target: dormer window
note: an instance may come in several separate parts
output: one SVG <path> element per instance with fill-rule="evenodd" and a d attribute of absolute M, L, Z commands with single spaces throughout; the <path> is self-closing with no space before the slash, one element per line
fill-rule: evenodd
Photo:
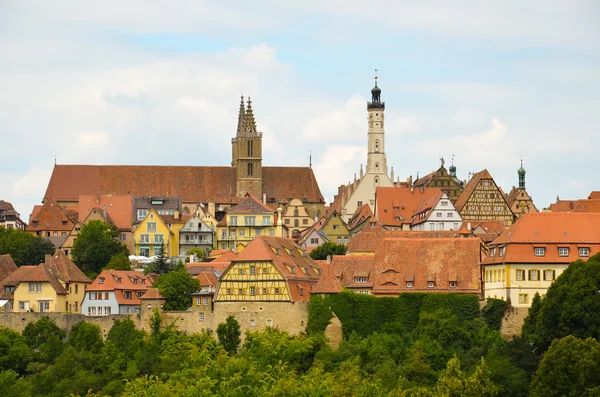
<path fill-rule="evenodd" d="M 535 246 L 534 251 L 535 256 L 545 256 L 545 248 L 543 247 L 536 247 Z"/>
<path fill-rule="evenodd" d="M 494 257 L 495 256 L 496 248 L 494 247 L 495 248 L 491 248 L 490 251 L 490 257 Z"/>
<path fill-rule="evenodd" d="M 104 284 L 105 279 L 104 277 L 100 277 L 98 281 L 99 284 Z"/>
<path fill-rule="evenodd" d="M 504 256 L 505 252 L 505 248 L 507 247 L 500 247 L 499 250 L 499 255 L 500 257 Z"/>
<path fill-rule="evenodd" d="M 356 284 L 357 283 L 366 283 L 368 279 L 368 277 L 360 276 L 362 277 L 355 277 L 354 279 Z"/>

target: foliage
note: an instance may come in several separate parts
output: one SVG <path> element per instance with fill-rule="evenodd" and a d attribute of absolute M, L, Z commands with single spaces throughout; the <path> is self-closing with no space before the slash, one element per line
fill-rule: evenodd
<path fill-rule="evenodd" d="M 112 257 L 108 263 L 102 270 L 107 270 L 111 269 L 116 270 L 131 270 L 132 268 L 131 263 L 128 257 L 125 252 L 121 252 L 116 255 Z"/>
<path fill-rule="evenodd" d="M 241 333 L 239 324 L 233 315 L 227 316 L 226 323 L 220 323 L 217 328 L 217 333 L 219 342 L 227 352 L 234 355 L 237 351 L 241 341 Z"/>
<path fill-rule="evenodd" d="M 600 277 L 600 254 L 596 254 L 586 262 L 579 260 L 572 262 L 564 272 L 550 285 L 544 298 L 533 304 L 523 330 L 523 336 L 530 342 L 535 344 L 540 350 L 545 351 L 550 345 L 554 339 L 559 339 L 571 335 L 581 338 L 600 338 Z"/>
<path fill-rule="evenodd" d="M 192 302 L 191 294 L 199 290 L 199 281 L 192 277 L 184 268 L 182 269 L 176 270 L 160 276 L 153 286 L 157 288 L 166 300 L 164 307 L 165 310 L 185 310 L 191 306 Z"/>
<path fill-rule="evenodd" d="M 169 258 L 168 254 L 165 250 L 164 242 L 161 242 L 158 252 L 154 261 L 149 264 L 146 268 L 144 272 L 146 274 L 154 273 L 162 275 L 174 270 L 177 268 L 177 264 L 173 260 Z"/>
<path fill-rule="evenodd" d="M 65 337 L 65 331 L 56 325 L 54 321 L 50 320 L 46 317 L 43 317 L 38 320 L 27 324 L 22 334 L 24 341 L 32 350 L 37 361 L 44 363 L 52 363 L 61 353 L 64 347 L 63 340 Z"/>
<path fill-rule="evenodd" d="M 196 261 L 203 262 L 205 261 L 212 251 L 212 248 L 206 248 L 196 247 L 191 249 L 186 252 L 187 255 L 194 255 L 196 259 Z"/>
<path fill-rule="evenodd" d="M 485 322 L 491 329 L 500 330 L 502 321 L 507 306 L 505 301 L 500 299 L 488 298 L 485 306 L 482 311 L 482 317 Z"/>
<path fill-rule="evenodd" d="M 532 383 L 531 392 L 532 397 L 541 396 L 545 397 L 562 396 L 574 397 L 587 396 L 600 396 L 600 343 L 596 339 L 590 338 L 583 340 L 573 336 L 568 336 L 561 339 L 555 339 L 541 361 Z"/>
<path fill-rule="evenodd" d="M 30 233 L 16 229 L 7 229 L 0 225 L 0 255 L 10 254 L 15 263 L 18 267 L 26 265 L 36 265 L 43 262 L 46 254 L 53 254 L 56 249 L 52 242 L 44 238 L 35 236 Z"/>
<path fill-rule="evenodd" d="M 88 352 L 94 354 L 98 354 L 101 350 L 104 344 L 100 327 L 96 325 L 83 321 L 81 321 L 72 326 L 67 343 L 72 346 L 79 352 Z"/>
<path fill-rule="evenodd" d="M 347 250 L 347 246 L 342 244 L 336 244 L 332 242 L 326 242 L 321 245 L 316 247 L 311 251 L 310 255 L 312 259 L 317 260 L 325 260 L 328 256 L 339 255 L 345 255 Z"/>
<path fill-rule="evenodd" d="M 77 238 L 74 243 L 71 253 L 74 263 L 86 274 L 97 274 L 108 264 L 112 257 L 120 253 L 127 254 L 128 252 L 127 248 L 118 239 L 120 232 L 107 223 L 99 220 L 93 220 L 82 226 Z"/>

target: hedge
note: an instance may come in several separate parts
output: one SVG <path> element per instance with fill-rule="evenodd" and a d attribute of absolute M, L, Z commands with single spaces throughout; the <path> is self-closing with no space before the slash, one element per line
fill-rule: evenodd
<path fill-rule="evenodd" d="M 410 332 L 417 326 L 420 314 L 424 312 L 433 312 L 440 309 L 446 309 L 458 317 L 461 322 L 472 320 L 479 317 L 479 301 L 476 295 L 409 293 L 402 293 L 396 298 L 388 297 L 378 298 L 371 295 L 359 294 L 348 291 L 335 294 L 322 295 L 312 295 L 310 303 L 307 330 L 309 334 L 323 333 L 334 313 L 342 323 L 343 333 L 346 337 L 354 331 L 362 336 L 366 336 L 373 332 L 382 331 L 386 324 L 393 324 L 395 329 L 398 324 L 404 330 Z"/>

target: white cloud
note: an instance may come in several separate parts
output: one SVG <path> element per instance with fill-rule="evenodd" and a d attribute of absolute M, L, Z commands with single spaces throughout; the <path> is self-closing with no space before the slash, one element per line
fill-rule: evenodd
<path fill-rule="evenodd" d="M 355 141 L 367 132 L 362 130 L 366 127 L 365 99 L 358 95 L 353 95 L 342 104 L 323 103 L 320 109 L 327 109 L 319 114 L 309 118 L 305 123 L 301 133 L 303 137 L 309 141 L 328 142 Z"/>
<path fill-rule="evenodd" d="M 333 195 L 337 194 L 337 187 L 352 181 L 355 173 L 359 178 L 360 166 L 362 162 L 364 170 L 367 152 L 366 145 L 332 145 L 327 146 L 323 154 L 317 161 L 313 161 L 313 170 L 318 177 L 322 192 L 327 202 L 333 201 Z"/>

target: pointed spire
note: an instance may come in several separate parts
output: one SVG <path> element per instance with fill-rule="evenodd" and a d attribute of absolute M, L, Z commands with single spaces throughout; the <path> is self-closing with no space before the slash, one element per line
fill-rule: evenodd
<path fill-rule="evenodd" d="M 244 97 L 245 96 L 241 95 L 241 99 L 238 118 L 237 135 L 242 135 L 244 131 L 245 115 Z"/>
<path fill-rule="evenodd" d="M 394 178 L 394 171 L 392 166 L 391 169 L 391 174 L 390 178 L 393 182 Z"/>
<path fill-rule="evenodd" d="M 363 171 L 363 166 L 361 163 L 360 168 L 360 177 L 361 181 L 363 178 L 363 174 L 364 176 Z"/>
<path fill-rule="evenodd" d="M 246 124 L 247 132 L 252 134 L 257 132 L 257 129 L 252 108 L 252 102 L 250 97 L 248 97 L 247 103 L 246 120 L 247 126 Z"/>

